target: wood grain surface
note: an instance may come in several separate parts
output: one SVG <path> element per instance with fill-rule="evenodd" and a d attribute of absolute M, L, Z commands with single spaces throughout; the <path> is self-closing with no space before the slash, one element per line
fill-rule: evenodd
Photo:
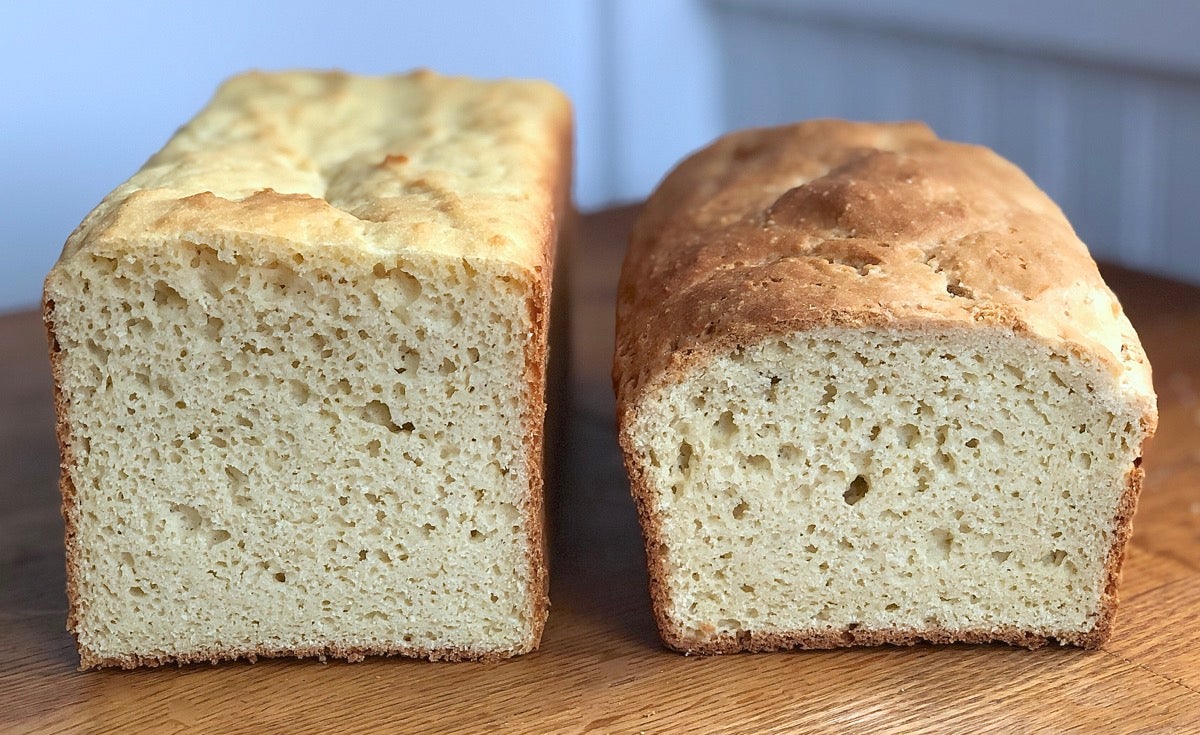
<path fill-rule="evenodd" d="M 378 657 L 355 665 L 295 659 L 79 674 L 72 640 L 64 629 L 66 606 L 49 373 L 40 318 L 32 312 L 0 317 L 0 732 L 511 732 L 515 733 L 854 732 L 987 732 L 1200 733 L 1200 290 L 1115 268 L 1103 269 L 1138 329 L 1154 366 L 1162 423 L 1144 458 L 1147 478 L 1124 576 L 1116 635 L 1102 651 L 1048 648 L 1032 652 L 995 645 L 863 649 L 689 658 L 662 650 L 651 619 L 637 525 L 614 437 L 613 401 L 609 382 L 616 275 L 634 210 L 627 208 L 583 217 L 581 238 L 572 254 L 572 366 L 567 427 L 560 441 L 564 465 L 555 501 L 551 615 L 540 652 L 494 664 L 440 664 Z"/>

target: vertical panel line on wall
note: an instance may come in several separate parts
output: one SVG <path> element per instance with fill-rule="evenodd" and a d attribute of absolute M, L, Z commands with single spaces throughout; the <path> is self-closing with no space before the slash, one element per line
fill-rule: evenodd
<path fill-rule="evenodd" d="M 1161 193 L 1165 185 L 1159 149 L 1160 134 L 1158 108 L 1153 88 L 1146 84 L 1134 82 L 1127 85 L 1123 91 L 1121 156 L 1119 189 L 1122 206 L 1120 212 L 1120 241 L 1127 258 L 1136 264 L 1149 264 L 1154 255 L 1155 245 L 1162 236 L 1161 223 L 1165 216 Z"/>
<path fill-rule="evenodd" d="M 1033 98 L 1036 124 L 1034 134 L 1035 165 L 1031 175 L 1064 209 L 1072 209 L 1064 200 L 1070 192 L 1068 172 L 1068 138 L 1070 134 L 1070 124 L 1068 104 L 1068 85 L 1065 73 L 1056 68 L 1048 68 L 1038 76 Z"/>

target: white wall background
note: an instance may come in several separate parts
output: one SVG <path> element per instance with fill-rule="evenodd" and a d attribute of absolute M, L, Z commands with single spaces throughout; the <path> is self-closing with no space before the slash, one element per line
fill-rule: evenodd
<path fill-rule="evenodd" d="M 577 0 L 511 0 L 503 3 L 463 0 L 317 2 L 313 0 L 88 3 L 49 0 L 39 3 L 7 3 L 0 14 L 0 312 L 35 305 L 43 278 L 69 232 L 104 194 L 131 173 L 203 104 L 221 79 L 247 68 L 328 67 L 375 74 L 426 66 L 448 73 L 548 78 L 574 99 L 577 117 L 577 200 L 584 209 L 642 197 L 680 157 L 728 128 L 820 116 L 926 119 L 944 136 L 989 144 L 1024 167 L 1059 201 L 1097 256 L 1200 283 L 1200 56 L 1200 5 L 1188 0 L 1095 3 L 1088 0 L 1017 0 L 1000 4 L 918 0 Z"/>

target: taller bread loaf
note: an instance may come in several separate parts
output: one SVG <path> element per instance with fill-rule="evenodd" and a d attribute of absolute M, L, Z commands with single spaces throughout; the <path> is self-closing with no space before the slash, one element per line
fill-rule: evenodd
<path fill-rule="evenodd" d="M 568 206 L 571 113 L 564 97 L 547 83 L 487 82 L 422 74 L 363 78 L 339 73 L 248 74 L 234 79 L 136 175 L 105 198 L 72 235 L 45 285 L 45 310 L 56 382 L 71 620 L 83 666 L 127 666 L 271 655 L 320 655 L 355 659 L 374 652 L 443 659 L 488 658 L 526 652 L 537 647 L 547 610 L 541 462 L 551 274 L 560 222 Z"/>
<path fill-rule="evenodd" d="M 615 373 L 622 444 L 644 530 L 655 610 L 665 642 L 681 651 L 704 652 L 927 641 L 1000 641 L 1037 647 L 1051 640 L 1094 647 L 1109 637 L 1116 603 L 1118 576 L 1142 479 L 1141 446 L 1158 421 L 1150 371 L 1136 334 L 1061 211 L 1020 170 L 984 148 L 940 141 L 923 125 L 823 121 L 731 134 L 682 163 L 651 197 L 636 227 L 621 276 Z"/>

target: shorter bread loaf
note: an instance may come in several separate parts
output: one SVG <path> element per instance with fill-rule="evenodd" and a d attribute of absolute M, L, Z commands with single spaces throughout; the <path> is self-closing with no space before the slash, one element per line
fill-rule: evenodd
<path fill-rule="evenodd" d="M 890 643 L 999 641 L 1032 647 L 1054 642 L 1096 648 L 1108 638 L 1113 624 L 1119 572 L 1142 479 L 1141 448 L 1158 421 L 1150 369 L 1135 332 L 1060 210 L 1018 169 L 987 149 L 939 140 L 923 125 L 822 121 L 730 134 L 680 164 L 653 194 L 637 224 L 621 275 L 614 382 L 618 398 L 620 440 L 644 532 L 655 614 L 666 645 L 692 654 Z"/>
<path fill-rule="evenodd" d="M 248 74 L 234 79 L 136 175 L 105 198 L 73 234 L 45 284 L 45 308 L 57 394 L 70 617 L 84 669 L 281 655 L 360 658 L 369 653 L 457 660 L 510 656 L 537 648 L 547 610 L 541 465 L 551 272 L 569 182 L 570 110 L 565 98 L 547 83 L 512 81 L 486 82 L 425 73 L 363 78 L 339 73 Z"/>

